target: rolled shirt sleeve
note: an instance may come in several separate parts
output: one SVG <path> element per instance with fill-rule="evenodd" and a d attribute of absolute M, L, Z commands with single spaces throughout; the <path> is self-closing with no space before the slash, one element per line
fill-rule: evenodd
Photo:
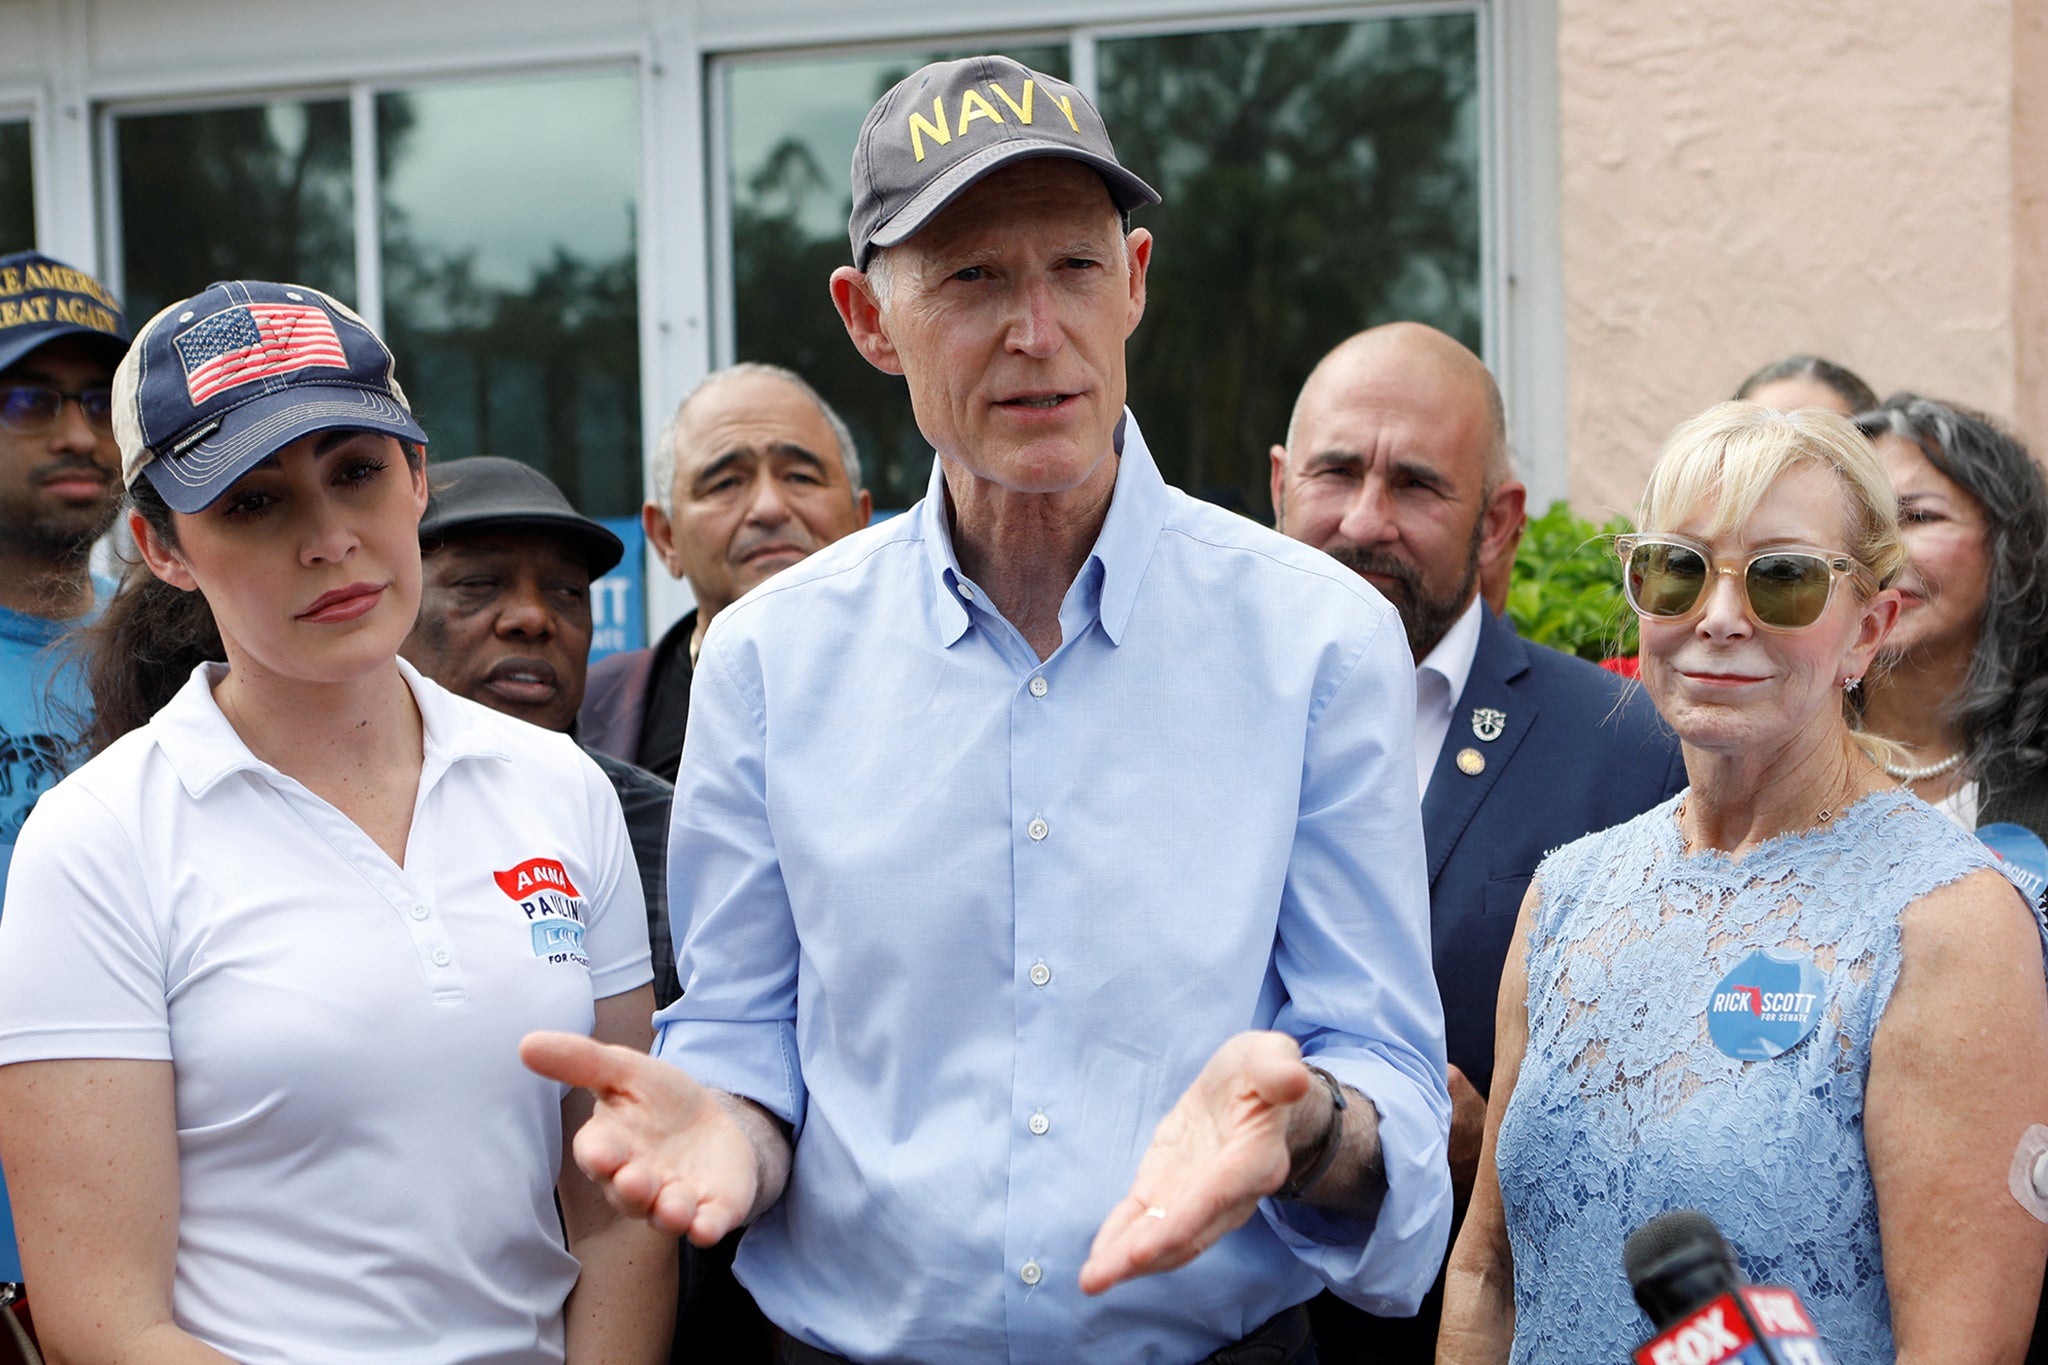
<path fill-rule="evenodd" d="M 1304 753 L 1300 809 L 1281 907 L 1275 961 L 1287 998 L 1273 1025 L 1298 1039 L 1306 1056 L 1371 1101 L 1377 1112 L 1387 1194 L 1368 1229 L 1296 1201 L 1266 1200 L 1261 1209 L 1281 1239 L 1339 1295 L 1376 1313 L 1402 1315 L 1414 1312 L 1442 1260 L 1452 1211 L 1446 1148 L 1451 1107 L 1446 1087 L 1442 1013 L 1431 967 L 1423 835 L 1413 786 L 1410 726 L 1385 723 L 1414 712 L 1414 669 L 1391 610 L 1312 720 Z"/>
<path fill-rule="evenodd" d="M 683 998 L 656 1016 L 655 1055 L 683 1069 L 697 1081 L 758 1102 L 800 1131 L 806 1099 L 795 1028 L 799 945 L 768 813 L 764 725 L 757 694 L 741 689 L 722 632 L 713 631 L 706 642 L 694 681 L 685 757 L 678 775 L 669 842 L 669 906 Z"/>

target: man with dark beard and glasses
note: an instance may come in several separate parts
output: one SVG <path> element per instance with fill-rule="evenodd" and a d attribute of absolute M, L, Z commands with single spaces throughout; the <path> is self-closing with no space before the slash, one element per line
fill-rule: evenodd
<path fill-rule="evenodd" d="M 1589 663 L 1527 642 L 1485 607 L 1477 590 L 1483 573 L 1514 553 L 1526 490 L 1511 477 L 1503 408 L 1497 385 L 1479 358 L 1454 339 L 1425 325 L 1398 323 L 1367 330 L 1342 343 L 1316 366 L 1296 402 L 1285 445 L 1272 448 L 1271 489 L 1279 530 L 1325 551 L 1361 575 L 1398 609 L 1417 665 L 1416 765 L 1430 878 L 1433 964 L 1445 1010 L 1453 1120 L 1449 1151 L 1458 1214 L 1472 1189 L 1492 1068 L 1496 995 L 1517 912 L 1536 864 L 1550 848 L 1639 814 L 1685 784 L 1678 745 L 1634 686 Z M 1431 1361 L 1443 1293 L 1441 1277 L 1414 1319 L 1378 1319 L 1325 1294 L 1311 1305 L 1321 1358 Z"/>
<path fill-rule="evenodd" d="M 56 643 L 97 609 L 99 596 L 88 568 L 92 547 L 111 525 L 121 498 L 120 457 L 112 432 L 111 377 L 128 344 L 128 333 L 116 302 L 98 280 L 30 251 L 0 257 L 0 891 L 19 831 L 38 797 L 62 776 L 73 757 L 70 750 L 85 719 L 86 696 L 81 678 Z M 16 1300 L 22 1275 L 4 1189 L 0 1187 L 0 1306 Z M 14 1324 L 0 1319 L 0 1363 L 14 1358 Z"/>

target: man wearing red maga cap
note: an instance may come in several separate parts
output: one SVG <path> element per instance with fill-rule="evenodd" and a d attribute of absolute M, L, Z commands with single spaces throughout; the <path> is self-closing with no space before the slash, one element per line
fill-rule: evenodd
<path fill-rule="evenodd" d="M 1440 1260 L 1449 1213 L 1441 1010 L 1430 974 L 1421 832 L 1413 784 L 1413 671 L 1397 614 L 1368 585 L 1323 555 L 1167 487 L 1125 402 L 1124 344 L 1142 316 L 1153 238 L 1121 217 L 1158 196 L 1119 163 L 1098 114 L 1078 89 L 999 57 L 928 65 L 874 106 L 853 155 L 852 264 L 833 272 L 831 293 L 854 346 L 882 371 L 904 375 L 920 428 L 937 453 L 929 495 L 909 513 L 820 550 L 720 613 L 703 648 L 671 834 L 670 890 L 685 996 L 661 1016 L 654 1060 L 552 1034 L 527 1040 L 528 1063 L 601 1097 L 576 1155 L 617 1204 L 703 1244 L 747 1222 L 736 1271 L 788 1337 L 785 1365 L 846 1361 L 1312 1362 L 1302 1303 L 1323 1284 L 1378 1312 L 1411 1312 Z"/>

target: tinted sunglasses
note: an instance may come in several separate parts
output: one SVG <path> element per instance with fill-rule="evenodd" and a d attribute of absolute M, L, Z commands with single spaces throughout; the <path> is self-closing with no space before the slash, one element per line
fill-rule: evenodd
<path fill-rule="evenodd" d="M 1617 538 L 1617 550 L 1624 567 L 1624 592 L 1631 609 L 1646 619 L 1675 622 L 1689 619 L 1703 609 L 1711 582 L 1720 574 L 1739 574 L 1750 613 L 1760 626 L 1776 630 L 1798 630 L 1815 624 L 1827 608 L 1837 578 L 1855 573 L 1859 566 L 1848 556 L 1801 548 L 1773 548 L 1751 555 L 1741 566 L 1717 564 L 1710 549 L 1695 541 L 1673 535 L 1628 535 Z"/>
<path fill-rule="evenodd" d="M 56 423 L 66 400 L 76 401 L 89 426 L 101 434 L 111 432 L 113 397 L 110 387 L 89 387 L 76 392 L 66 392 L 42 386 L 17 384 L 0 388 L 0 427 L 19 435 L 35 435 L 46 431 Z"/>

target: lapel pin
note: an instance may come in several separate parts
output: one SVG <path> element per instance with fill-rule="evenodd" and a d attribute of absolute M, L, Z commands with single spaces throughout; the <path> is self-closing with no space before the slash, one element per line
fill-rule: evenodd
<path fill-rule="evenodd" d="M 1468 747 L 1461 750 L 1456 757 L 1456 763 L 1460 771 L 1469 776 L 1481 775 L 1486 766 L 1486 758 L 1476 749 Z"/>
<path fill-rule="evenodd" d="M 1471 717 L 1471 726 L 1476 737 L 1485 742 L 1496 741 L 1504 731 L 1507 720 L 1506 714 L 1499 709 L 1487 707 L 1473 709 Z"/>

